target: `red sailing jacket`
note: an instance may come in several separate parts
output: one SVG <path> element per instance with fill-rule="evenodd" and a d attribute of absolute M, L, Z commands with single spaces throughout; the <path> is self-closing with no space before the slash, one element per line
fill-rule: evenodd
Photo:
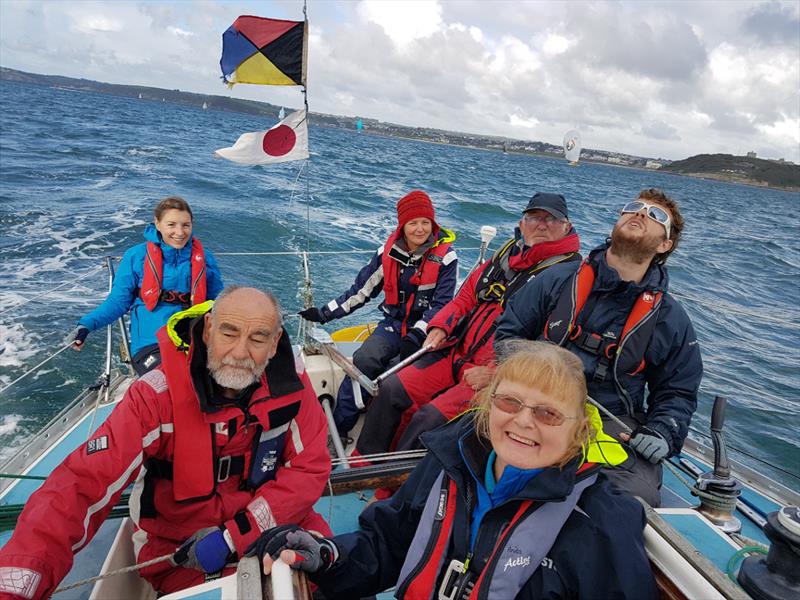
<path fill-rule="evenodd" d="M 176 498 L 170 468 L 182 469 L 175 461 L 176 442 L 180 443 L 181 429 L 176 426 L 170 385 L 204 388 L 201 381 L 190 375 L 188 360 L 174 367 L 176 372 L 165 373 L 163 365 L 134 381 L 117 407 L 89 440 L 68 456 L 27 503 L 10 540 L 0 551 L 0 595 L 9 591 L 6 576 L 23 577 L 28 583 L 29 598 L 47 598 L 72 566 L 73 554 L 87 545 L 127 486 L 135 481 L 130 500 L 131 516 L 138 526 L 133 540 L 138 562 L 175 550 L 182 542 L 201 528 L 226 525 L 239 552 L 265 528 L 278 524 L 312 522 L 326 534 L 331 532 L 312 508 L 324 489 L 330 470 L 325 417 L 304 369 L 296 365 L 286 333 L 249 403 L 247 416 L 235 406 L 220 407 L 216 412 L 199 412 L 213 447 L 213 462 L 198 456 L 197 467 L 214 469 L 210 477 L 198 472 L 200 483 L 211 481 L 213 489 L 205 499 L 179 502 Z M 200 327 L 195 327 L 193 346 L 201 340 Z"/>
<path fill-rule="evenodd" d="M 434 327 L 444 329 L 449 337 L 457 335 L 456 340 L 451 340 L 450 344 L 457 344 L 455 352 L 461 356 L 468 356 L 471 364 L 486 365 L 494 361 L 493 334 L 496 320 L 503 311 L 508 297 L 518 289 L 519 285 L 507 289 L 503 286 L 502 291 L 495 301 L 483 300 L 485 290 L 490 271 L 497 270 L 498 266 L 514 247 L 514 240 L 510 240 L 486 263 L 471 273 L 453 300 L 443 307 L 429 323 L 428 332 Z M 580 260 L 578 234 L 573 232 L 560 240 L 539 244 L 529 249 L 525 256 L 535 250 L 535 259 L 531 253 L 530 259 L 519 267 L 525 281 L 535 276 L 540 270 L 558 262 L 548 260 L 563 255 L 565 260 Z M 453 332 L 458 327 L 460 333 Z"/>
<path fill-rule="evenodd" d="M 140 298 L 148 310 L 153 311 L 161 298 L 162 293 L 163 269 L 163 255 L 157 243 L 147 242 L 147 246 L 144 263 L 142 284 L 139 293 Z M 206 299 L 207 293 L 206 270 L 205 256 L 202 245 L 196 237 L 192 237 L 191 282 L 189 294 L 189 305 L 202 304 Z"/>

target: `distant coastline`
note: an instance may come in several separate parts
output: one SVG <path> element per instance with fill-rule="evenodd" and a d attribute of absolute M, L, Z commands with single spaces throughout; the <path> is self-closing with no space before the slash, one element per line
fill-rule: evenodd
<path fill-rule="evenodd" d="M 622 153 L 583 148 L 581 161 L 677 174 L 693 177 L 792 191 L 800 191 L 800 166 L 789 163 L 728 155 L 698 155 L 679 161 L 635 156 Z M 143 86 L 114 84 L 54 75 L 42 75 L 0 67 L 0 81 L 12 81 L 76 91 L 90 91 L 112 95 L 175 103 L 180 105 L 265 116 L 275 120 L 281 107 L 270 103 Z M 359 119 L 364 125 L 361 133 L 499 152 L 563 159 L 563 147 L 548 143 L 400 125 L 357 116 L 342 116 L 310 112 L 311 122 L 319 126 L 354 130 Z"/>

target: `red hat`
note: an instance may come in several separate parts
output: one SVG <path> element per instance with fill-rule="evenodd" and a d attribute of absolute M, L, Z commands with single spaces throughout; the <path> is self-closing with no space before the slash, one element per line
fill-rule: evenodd
<path fill-rule="evenodd" d="M 413 190 L 398 201 L 397 206 L 398 223 L 400 228 L 410 221 L 417 218 L 426 218 L 435 223 L 435 212 L 430 197 L 424 192 L 420 190 Z"/>

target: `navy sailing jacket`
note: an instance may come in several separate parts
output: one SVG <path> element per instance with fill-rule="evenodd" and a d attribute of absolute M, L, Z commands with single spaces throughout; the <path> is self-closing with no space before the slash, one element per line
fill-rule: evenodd
<path fill-rule="evenodd" d="M 383 325 L 401 335 L 402 322 L 406 321 L 408 332 L 416 327 L 420 339 L 424 340 L 428 323 L 442 307 L 453 299 L 457 277 L 457 256 L 455 250 L 449 249 L 442 259 L 435 286 L 431 289 L 424 289 L 411 283 L 411 278 L 416 272 L 425 251 L 430 247 L 430 242 L 410 255 L 400 244 L 396 243 L 393 248 L 379 247 L 368 264 L 360 270 L 353 285 L 344 293 L 321 308 L 326 321 L 341 318 L 359 309 L 382 292 L 384 285 L 383 260 L 384 251 L 393 250 L 390 260 L 395 260 L 399 263 L 399 274 L 398 289 L 399 303 L 395 304 L 381 303 L 379 308 L 384 315 Z M 446 232 L 440 229 L 436 234 L 439 241 L 445 236 Z M 407 299 L 414 295 L 412 306 L 407 307 Z"/>
<path fill-rule="evenodd" d="M 698 340 L 688 316 L 678 302 L 667 293 L 668 279 L 666 268 L 660 264 L 652 266 L 639 284 L 622 281 L 616 271 L 608 266 L 604 256 L 608 246 L 604 245 L 591 252 L 588 259 L 596 266 L 596 278 L 587 302 L 577 319 L 583 330 L 603 334 L 610 332 L 618 337 L 638 297 L 645 291 L 663 293 L 652 335 L 644 353 L 644 368 L 634 375 L 618 373 L 618 386 L 611 372 L 599 383 L 594 377 L 600 358 L 567 340 L 563 345 L 581 358 L 587 380 L 588 394 L 616 415 L 629 414 L 628 403 L 635 413 L 645 413 L 646 425 L 658 431 L 670 445 L 672 455 L 679 452 L 687 435 L 691 418 L 697 407 L 697 395 L 703 369 Z M 569 292 L 568 284 L 579 267 L 579 263 L 562 263 L 548 269 L 526 285 L 513 296 L 499 320 L 495 338 L 496 349 L 501 349 L 503 340 L 511 338 L 543 339 L 544 330 L 561 294 Z M 645 407 L 645 384 L 648 392 Z"/>
<path fill-rule="evenodd" d="M 438 515 L 424 515 L 428 496 L 443 472 L 453 481 L 460 502 L 474 510 L 476 481 L 472 473 L 484 472 L 490 448 L 475 435 L 473 419 L 468 416 L 422 436 L 429 452 L 394 496 L 367 508 L 359 518 L 360 530 L 333 538 L 340 551 L 340 558 L 330 571 L 310 577 L 328 597 L 355 598 L 373 594 L 396 585 L 401 598 L 408 581 L 397 581 L 420 522 L 428 523 Z M 646 600 L 657 597 L 654 580 L 644 548 L 643 531 L 646 522 L 643 508 L 635 499 L 614 491 L 602 473 L 597 473 L 597 481 L 584 490 L 575 509 L 569 515 L 550 550 L 529 579 L 523 582 L 516 598 L 523 599 L 604 598 L 634 598 Z M 508 501 L 488 511 L 482 521 L 471 564 L 482 562 L 493 552 L 498 535 L 508 526 L 509 519 L 525 500 L 534 500 L 534 512 L 549 502 L 562 502 L 576 486 L 577 460 L 560 469 L 556 467 L 547 468 L 530 480 L 521 491 Z M 524 560 L 536 540 L 534 535 L 509 551 L 520 554 L 517 560 L 495 566 L 494 576 L 505 578 L 505 570 L 528 564 Z M 435 597 L 445 569 L 452 559 L 464 560 L 465 556 L 454 537 L 446 551 L 431 596 Z M 470 515 L 465 513 L 453 526 L 468 532 Z M 438 512 L 436 503 L 428 509 Z"/>

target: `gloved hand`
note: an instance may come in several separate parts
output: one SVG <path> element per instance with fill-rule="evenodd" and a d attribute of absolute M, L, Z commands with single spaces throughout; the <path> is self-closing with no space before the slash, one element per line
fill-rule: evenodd
<path fill-rule="evenodd" d="M 422 343 L 424 340 L 424 334 L 415 328 L 412 328 L 401 340 L 400 344 L 399 357 L 401 361 L 411 355 L 422 347 Z"/>
<path fill-rule="evenodd" d="M 656 464 L 669 455 L 669 445 L 662 435 L 653 429 L 645 426 L 640 426 L 632 432 L 628 445 L 644 458 L 650 462 Z"/>
<path fill-rule="evenodd" d="M 311 307 L 306 309 L 299 312 L 298 314 L 306 320 L 308 321 L 322 324 L 326 322 L 327 320 L 322 312 L 319 308 L 315 307 Z"/>
<path fill-rule="evenodd" d="M 221 571 L 227 562 L 236 559 L 236 554 L 234 550 L 225 539 L 223 529 L 218 527 L 209 527 L 198 531 L 185 541 L 173 556 L 173 561 L 180 566 L 200 570 L 206 573 L 215 573 Z"/>
<path fill-rule="evenodd" d="M 84 326 L 78 325 L 65 337 L 63 342 L 65 345 L 72 343 L 75 350 L 80 350 L 84 342 L 90 331 Z"/>
<path fill-rule="evenodd" d="M 339 556 L 338 549 L 333 541 L 325 538 L 317 537 L 297 525 L 284 525 L 264 531 L 248 551 L 248 556 L 257 555 L 262 561 L 265 555 L 269 555 L 273 559 L 277 559 L 283 550 L 289 549 L 295 551 L 296 559 L 290 567 L 312 573 L 323 572 L 327 570 L 335 563 Z"/>

